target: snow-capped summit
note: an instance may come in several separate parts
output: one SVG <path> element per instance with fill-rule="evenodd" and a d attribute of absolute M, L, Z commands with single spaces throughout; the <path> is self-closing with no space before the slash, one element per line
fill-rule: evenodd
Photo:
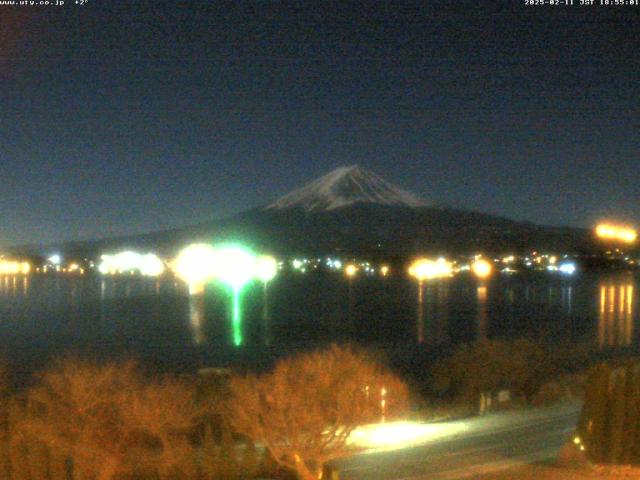
<path fill-rule="evenodd" d="M 416 196 L 388 182 L 377 175 L 356 165 L 351 166 L 340 167 L 300 188 L 293 191 L 266 207 L 266 209 L 275 209 L 302 208 L 308 211 L 316 211 L 331 210 L 358 203 L 370 203 L 386 205 L 401 205 L 411 207 L 419 207 L 427 204 Z"/>

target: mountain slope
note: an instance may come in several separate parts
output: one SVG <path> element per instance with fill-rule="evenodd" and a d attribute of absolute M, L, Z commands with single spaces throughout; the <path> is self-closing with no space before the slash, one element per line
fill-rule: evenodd
<path fill-rule="evenodd" d="M 266 210 L 276 209 L 301 208 L 308 212 L 329 211 L 355 204 L 366 203 L 414 207 L 427 206 L 424 202 L 416 196 L 390 183 L 373 173 L 358 166 L 354 165 L 346 167 L 340 167 L 325 175 L 282 197 L 266 207 Z"/>
<path fill-rule="evenodd" d="M 78 256 L 93 256 L 98 253 L 126 248 L 157 251 L 168 256 L 173 255 L 190 242 L 238 242 L 254 249 L 284 255 L 341 253 L 383 258 L 388 255 L 402 257 L 433 252 L 448 253 L 478 253 L 525 252 L 533 249 L 561 252 L 585 252 L 597 250 L 588 231 L 583 229 L 551 227 L 516 221 L 475 211 L 461 210 L 426 204 L 416 196 L 397 187 L 359 167 L 354 166 L 340 168 L 288 194 L 264 208 L 256 208 L 226 218 L 188 227 L 121 238 L 109 238 L 88 242 L 70 242 L 55 249 Z M 28 250 L 47 254 L 52 249 L 39 247 Z"/>

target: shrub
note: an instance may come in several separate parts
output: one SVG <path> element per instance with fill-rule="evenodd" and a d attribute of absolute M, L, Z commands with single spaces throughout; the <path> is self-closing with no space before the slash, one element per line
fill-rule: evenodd
<path fill-rule="evenodd" d="M 363 424 L 380 420 L 383 415 L 390 416 L 405 411 L 408 404 L 408 390 L 403 382 L 365 354 L 352 349 L 334 346 L 326 350 L 302 354 L 278 362 L 273 372 L 259 376 L 236 377 L 231 380 L 231 396 L 228 406 L 228 419 L 236 431 L 265 446 L 276 462 L 297 472 L 299 477 L 306 480 L 318 478 L 325 463 L 344 454 L 347 448 L 347 440 L 354 429 Z"/>
<path fill-rule="evenodd" d="M 442 393 L 446 393 L 469 400 L 475 400 L 480 393 L 494 391 L 500 388 L 509 388 L 515 395 L 529 399 L 539 388 L 551 369 L 544 349 L 535 343 L 528 340 L 505 341 L 501 340 L 490 340 L 463 346 L 450 357 L 439 362 L 435 366 L 433 375 L 435 388 Z"/>
<path fill-rule="evenodd" d="M 144 381 L 134 363 L 129 362 L 100 365 L 67 358 L 42 375 L 39 383 L 28 391 L 24 401 L 15 408 L 21 409 L 13 426 L 14 468 L 24 461 L 29 465 L 50 462 L 49 458 L 69 458 L 75 477 L 102 480 L 108 480 L 133 473 L 148 474 L 158 478 L 189 478 L 196 474 L 195 452 L 190 438 L 203 412 L 196 399 L 195 389 L 184 383 L 173 379 L 165 379 L 149 382 Z M 41 444 L 47 446 L 39 454 L 35 446 Z M 21 461 L 18 457 L 26 454 L 32 457 Z M 47 478 L 40 474 L 34 478 Z"/>
<path fill-rule="evenodd" d="M 638 365 L 632 363 L 612 369 L 605 362 L 591 369 L 585 390 L 585 401 L 578 425 L 576 442 L 584 448 L 589 459 L 597 463 L 628 464 L 640 464 L 640 423 L 638 417 L 640 410 L 640 370 Z"/>

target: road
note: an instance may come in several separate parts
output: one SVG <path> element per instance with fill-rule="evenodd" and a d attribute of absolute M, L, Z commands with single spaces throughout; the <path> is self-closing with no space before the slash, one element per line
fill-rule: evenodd
<path fill-rule="evenodd" d="M 460 421 L 435 424 L 439 427 L 432 435 L 412 439 L 411 445 L 398 448 L 391 446 L 390 433 L 383 433 L 380 437 L 387 437 L 387 445 L 381 445 L 359 454 L 342 460 L 338 464 L 341 480 L 452 480 L 484 475 L 526 464 L 554 458 L 565 441 L 571 438 L 579 416 L 580 404 L 572 403 L 554 407 L 492 414 Z"/>

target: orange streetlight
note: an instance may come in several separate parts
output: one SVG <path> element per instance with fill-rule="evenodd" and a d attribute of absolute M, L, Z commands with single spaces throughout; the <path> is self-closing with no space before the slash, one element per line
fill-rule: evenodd
<path fill-rule="evenodd" d="M 477 277 L 482 279 L 490 276 L 492 272 L 492 267 L 491 263 L 486 260 L 479 258 L 472 263 L 471 268 L 472 271 Z"/>

